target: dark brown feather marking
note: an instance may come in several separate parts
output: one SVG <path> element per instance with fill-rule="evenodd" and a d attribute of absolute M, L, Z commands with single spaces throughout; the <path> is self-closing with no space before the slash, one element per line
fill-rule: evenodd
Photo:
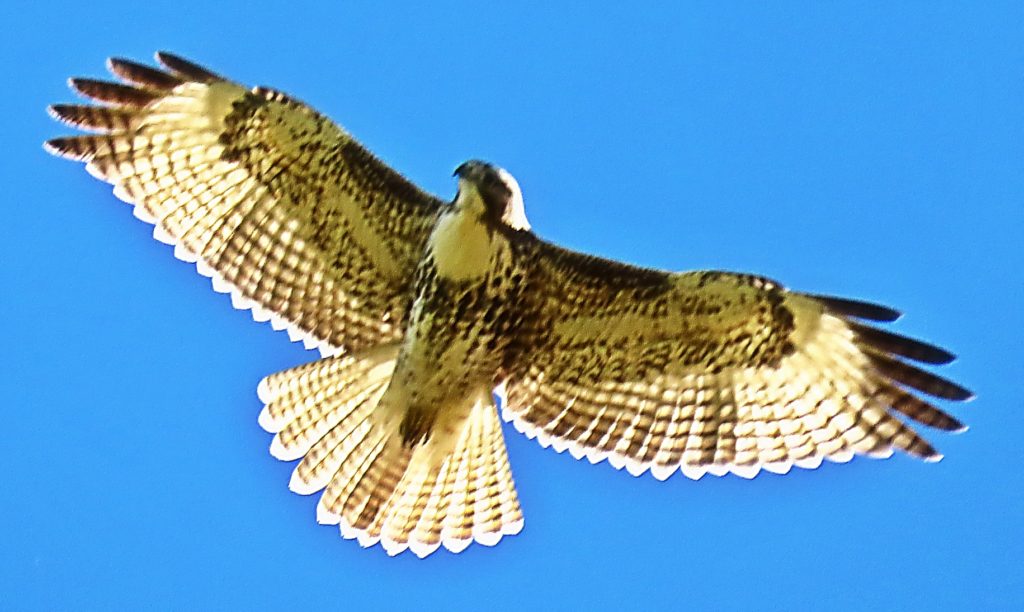
<path fill-rule="evenodd" d="M 953 382 L 900 361 L 891 357 L 869 351 L 866 354 L 878 372 L 887 377 L 901 384 L 940 398 L 959 401 L 965 401 L 973 398 L 973 393 L 965 388 Z"/>
<path fill-rule="evenodd" d="M 156 53 L 156 58 L 159 63 L 180 77 L 193 81 L 201 83 L 209 83 L 226 80 L 223 77 L 197 64 L 173 54 L 161 51 Z"/>
<path fill-rule="evenodd" d="M 81 95 L 100 102 L 139 108 L 143 107 L 161 95 L 156 92 L 149 91 L 126 85 L 100 80 L 85 78 L 73 78 L 68 81 L 70 86 Z"/>
<path fill-rule="evenodd" d="M 56 138 L 49 140 L 44 143 L 45 148 L 49 151 L 60 156 L 79 161 L 89 161 L 95 152 L 96 148 L 96 136 L 70 136 Z"/>
<path fill-rule="evenodd" d="M 946 431 L 962 431 L 966 429 L 962 422 L 943 411 L 901 389 L 893 387 L 883 393 L 893 410 L 917 422 Z"/>
<path fill-rule="evenodd" d="M 920 362 L 940 365 L 952 362 L 955 358 L 952 353 L 934 345 L 876 328 L 851 321 L 847 323 L 857 335 L 859 341 L 876 350 L 897 355 Z"/>
<path fill-rule="evenodd" d="M 862 301 L 836 297 L 805 293 L 804 295 L 820 302 L 833 314 L 880 322 L 891 322 L 897 320 L 901 315 L 900 311 L 881 305 Z"/>
<path fill-rule="evenodd" d="M 128 129 L 136 111 L 120 108 L 95 106 L 91 105 L 56 104 L 49 107 L 50 114 L 55 118 L 65 123 L 81 129 L 102 132 L 108 132 Z"/>
<path fill-rule="evenodd" d="M 185 81 L 171 74 L 129 60 L 118 58 L 109 58 L 108 67 L 111 73 L 129 83 L 150 89 L 168 92 Z"/>

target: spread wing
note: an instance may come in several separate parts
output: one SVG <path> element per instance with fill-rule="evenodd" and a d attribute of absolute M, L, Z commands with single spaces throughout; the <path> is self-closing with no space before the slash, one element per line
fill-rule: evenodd
<path fill-rule="evenodd" d="M 751 478 L 761 468 L 784 473 L 793 465 L 815 468 L 824 459 L 847 461 L 856 453 L 888 457 L 895 448 L 930 461 L 942 457 L 899 416 L 945 430 L 963 430 L 961 423 L 919 397 L 916 392 L 954 400 L 970 399 L 968 390 L 911 365 L 911 361 L 940 364 L 954 359 L 945 350 L 866 325 L 859 320 L 890 321 L 900 316 L 894 310 L 866 303 L 790 292 L 765 278 L 719 272 L 669 273 L 633 267 L 568 251 L 540 241 L 531 245 L 533 263 L 524 297 L 528 314 L 516 350 L 506 368 L 504 416 L 532 438 L 595 463 L 604 459 L 637 475 L 648 469 L 660 479 L 680 469 L 690 477 L 731 472 Z"/>
<path fill-rule="evenodd" d="M 212 277 L 215 289 L 230 293 L 237 308 L 251 308 L 255 319 L 266 321 L 328 354 L 353 350 L 400 338 L 413 272 L 443 202 L 421 191 L 368 152 L 345 131 L 303 103 L 266 88 L 247 89 L 177 56 L 158 52 L 161 70 L 114 58 L 107 65 L 125 84 L 72 78 L 71 87 L 100 105 L 54 105 L 50 110 L 57 119 L 97 134 L 58 138 L 45 143 L 50 152 L 86 163 L 90 174 L 114 185 L 115 194 L 135 206 L 135 215 L 155 225 L 154 237 L 174 245 L 177 257 L 196 262 L 200 272 Z"/>

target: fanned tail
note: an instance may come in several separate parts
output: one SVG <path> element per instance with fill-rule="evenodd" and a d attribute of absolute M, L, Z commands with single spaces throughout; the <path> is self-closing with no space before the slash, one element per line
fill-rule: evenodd
<path fill-rule="evenodd" d="M 472 405 L 447 407 L 447 413 L 461 415 L 436 428 L 425 440 L 411 445 L 402 438 L 398 419 L 378 405 L 388 386 L 399 348 L 395 343 L 358 353 L 331 357 L 269 376 L 261 382 L 258 392 L 266 406 L 260 416 L 260 425 L 275 434 L 271 453 L 282 461 L 302 458 L 293 473 L 289 488 L 302 495 L 324 490 L 316 511 L 319 523 L 338 524 L 345 539 L 357 539 L 364 548 L 380 542 L 390 556 L 409 549 L 422 558 L 443 546 L 458 553 L 473 541 L 494 546 L 504 536 L 520 532 L 523 521 L 494 404 L 488 393 L 470 399 Z"/>

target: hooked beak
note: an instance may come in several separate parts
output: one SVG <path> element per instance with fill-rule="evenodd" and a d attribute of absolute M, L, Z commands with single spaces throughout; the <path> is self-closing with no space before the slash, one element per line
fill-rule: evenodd
<path fill-rule="evenodd" d="M 493 167 L 489 163 L 477 160 L 469 160 L 458 166 L 453 173 L 453 176 L 470 179 L 478 175 L 482 170 Z"/>

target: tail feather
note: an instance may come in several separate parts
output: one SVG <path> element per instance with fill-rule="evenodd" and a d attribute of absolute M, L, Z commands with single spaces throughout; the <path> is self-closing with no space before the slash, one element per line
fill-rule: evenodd
<path fill-rule="evenodd" d="M 342 513 L 345 508 L 351 509 L 350 499 L 358 485 L 362 481 L 372 464 L 381 452 L 386 441 L 381 430 L 372 428 L 363 438 L 357 442 L 350 453 L 342 459 L 338 470 L 320 498 L 317 509 L 317 521 L 323 524 L 342 524 L 342 534 L 349 539 L 354 538 L 345 532 L 357 533 L 356 528 L 347 529 L 348 522 L 341 523 Z"/>
<path fill-rule="evenodd" d="M 457 461 L 450 472 L 451 478 L 446 484 L 448 493 L 444 498 L 444 505 L 442 511 L 442 541 L 446 548 L 455 552 L 460 552 L 471 543 L 471 536 L 466 527 L 469 490 L 469 479 L 472 475 L 473 465 L 473 458 L 472 454 L 476 447 L 467 443 L 461 445 L 460 452 L 454 457 Z M 474 422 L 470 422 L 464 435 L 468 438 L 473 438 Z"/>
<path fill-rule="evenodd" d="M 380 453 L 375 456 L 366 473 L 358 481 L 352 494 L 342 508 L 341 516 L 348 517 L 351 526 L 378 540 L 381 528 L 377 519 L 385 514 L 382 511 L 389 502 L 393 494 L 397 492 L 399 482 L 408 467 L 411 451 L 403 446 L 400 439 L 392 435 L 388 437 Z"/>
<path fill-rule="evenodd" d="M 293 472 L 289 485 L 292 491 L 305 495 L 314 493 L 326 487 L 336 475 L 343 460 L 352 453 L 356 445 L 366 438 L 372 425 L 368 414 L 347 419 L 326 434 L 310 448 L 306 455 Z"/>
<path fill-rule="evenodd" d="M 305 415 L 322 414 L 326 400 L 339 401 L 350 401 L 370 388 L 386 384 L 393 370 L 398 351 L 398 344 L 387 344 L 361 353 L 358 357 L 348 355 L 317 361 L 271 375 L 263 379 L 257 389 L 258 396 L 265 405 L 259 416 L 259 423 L 268 432 L 277 433 Z"/>
<path fill-rule="evenodd" d="M 375 383 L 369 385 L 351 397 L 329 397 L 311 406 L 275 435 L 271 445 L 271 455 L 283 460 L 293 460 L 305 456 L 319 440 L 323 439 L 329 431 L 340 424 L 338 433 L 346 433 L 351 426 L 349 422 L 362 420 L 373 408 L 385 389 L 384 383 Z"/>
<path fill-rule="evenodd" d="M 410 547 L 411 543 L 410 535 L 422 517 L 435 482 L 437 471 L 422 465 L 414 464 L 414 469 L 407 471 L 409 477 L 405 487 L 400 487 L 396 493 L 400 496 L 394 506 L 394 512 L 386 517 L 383 513 L 377 516 L 381 519 L 381 543 L 389 555 L 395 555 Z"/>
<path fill-rule="evenodd" d="M 423 504 L 418 519 L 410 530 L 409 541 L 410 549 L 418 556 L 422 558 L 437 550 L 442 544 L 442 517 L 441 510 L 443 498 L 444 484 L 447 478 L 447 474 L 451 469 L 451 461 L 426 478 L 424 490 L 429 489 L 425 500 L 421 497 L 417 499 L 416 505 Z"/>
<path fill-rule="evenodd" d="M 496 410 L 487 392 L 471 399 L 472 406 L 452 406 L 450 412 L 463 414 L 450 423 L 438 427 L 424 442 L 409 447 L 399 432 L 400 419 L 378 406 L 392 374 L 398 350 L 393 344 L 353 354 L 332 357 L 269 376 L 262 381 L 257 392 L 266 405 L 260 416 L 260 425 L 276 434 L 272 446 L 273 455 L 286 460 L 303 457 L 294 470 L 289 487 L 297 493 L 310 494 L 323 490 L 317 509 L 318 522 L 339 525 L 342 536 L 369 547 L 380 542 L 390 556 L 409 549 L 422 558 L 443 546 L 457 553 L 474 541 L 494 546 L 503 536 L 520 532 L 522 519 Z"/>

